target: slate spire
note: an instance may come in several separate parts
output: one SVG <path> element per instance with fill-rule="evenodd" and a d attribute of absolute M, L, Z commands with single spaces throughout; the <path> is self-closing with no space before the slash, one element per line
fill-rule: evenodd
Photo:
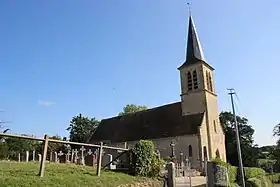
<path fill-rule="evenodd" d="M 187 42 L 186 59 L 183 65 L 182 66 L 186 65 L 193 64 L 200 61 L 206 62 L 203 52 L 198 36 L 194 22 L 192 17 L 190 14 L 189 18 L 188 37 Z"/>

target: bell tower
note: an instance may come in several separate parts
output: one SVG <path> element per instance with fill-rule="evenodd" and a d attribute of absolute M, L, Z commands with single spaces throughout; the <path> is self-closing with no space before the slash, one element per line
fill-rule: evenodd
<path fill-rule="evenodd" d="M 208 152 L 207 157 L 210 159 L 214 157 L 217 149 L 221 157 L 225 157 L 224 134 L 219 121 L 219 117 L 217 100 L 217 96 L 215 92 L 214 72 L 214 68 L 206 62 L 203 52 L 201 44 L 199 40 L 195 25 L 192 16 L 189 16 L 188 39 L 187 43 L 186 58 L 185 62 L 177 69 L 180 71 L 181 93 L 181 101 L 182 115 L 190 115 L 200 113 L 205 113 L 205 130 L 204 134 L 201 134 L 202 140 L 204 137 L 206 143 L 205 147 L 207 147 Z"/>

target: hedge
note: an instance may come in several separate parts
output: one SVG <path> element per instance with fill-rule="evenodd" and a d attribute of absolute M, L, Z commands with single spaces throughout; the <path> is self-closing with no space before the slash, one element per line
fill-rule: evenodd
<path fill-rule="evenodd" d="M 273 184 L 272 183 L 267 176 L 259 176 L 251 178 L 246 181 L 246 186 L 251 187 L 273 187 Z"/>
<path fill-rule="evenodd" d="M 245 167 L 244 169 L 245 179 L 250 179 L 250 183 L 249 184 L 252 186 L 252 185 L 257 185 L 259 181 L 260 182 L 263 184 L 268 181 L 271 183 L 270 179 L 267 177 L 265 177 L 266 174 L 264 170 L 260 168 L 250 167 Z M 212 161 L 218 165 L 225 167 L 228 169 L 228 174 L 229 178 L 230 186 L 236 186 L 235 182 L 237 181 L 238 169 L 236 166 L 232 166 L 229 164 L 219 159 L 215 159 Z M 262 186 L 265 187 L 270 187 L 269 185 L 267 186 Z M 217 174 L 217 175 L 221 175 L 219 174 L 221 173 Z M 218 177 L 220 176 L 216 176 Z M 249 180 L 247 181 L 249 182 Z M 253 186 L 254 187 L 256 186 Z"/>
<path fill-rule="evenodd" d="M 266 175 L 265 171 L 263 169 L 254 167 L 245 167 L 244 169 L 245 173 L 245 177 L 248 179 L 260 176 L 262 176 Z"/>
<path fill-rule="evenodd" d="M 271 159 L 258 159 L 257 161 L 258 167 L 259 167 L 265 170 L 266 172 L 271 173 L 277 168 L 277 160 Z"/>
<path fill-rule="evenodd" d="M 280 183 L 280 173 L 275 173 L 277 174 L 271 174 L 267 176 L 272 182 L 273 183 Z"/>

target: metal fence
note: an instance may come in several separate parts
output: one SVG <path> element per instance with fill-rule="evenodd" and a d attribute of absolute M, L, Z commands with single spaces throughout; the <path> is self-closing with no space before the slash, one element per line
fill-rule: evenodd
<path fill-rule="evenodd" d="M 186 162 L 176 163 L 175 164 L 175 177 L 177 178 L 181 178 L 186 185 L 188 184 L 191 187 L 192 185 L 192 174 L 193 176 L 192 172 L 193 172 L 191 168 L 191 163 L 187 161 Z"/>

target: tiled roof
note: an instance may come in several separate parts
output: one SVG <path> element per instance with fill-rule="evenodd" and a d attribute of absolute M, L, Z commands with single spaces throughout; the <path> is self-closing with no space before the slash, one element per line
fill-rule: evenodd
<path fill-rule="evenodd" d="M 119 116 L 102 120 L 99 126 L 96 130 L 92 137 L 91 141 L 100 141 L 109 140 L 113 142 L 136 141 L 142 139 L 153 139 L 167 137 L 173 137 L 182 135 L 197 134 L 198 132 L 198 128 L 201 124 L 203 119 L 204 113 L 194 114 L 195 115 L 182 116 L 181 103 L 179 102 L 170 104 L 126 115 L 122 116 Z"/>

